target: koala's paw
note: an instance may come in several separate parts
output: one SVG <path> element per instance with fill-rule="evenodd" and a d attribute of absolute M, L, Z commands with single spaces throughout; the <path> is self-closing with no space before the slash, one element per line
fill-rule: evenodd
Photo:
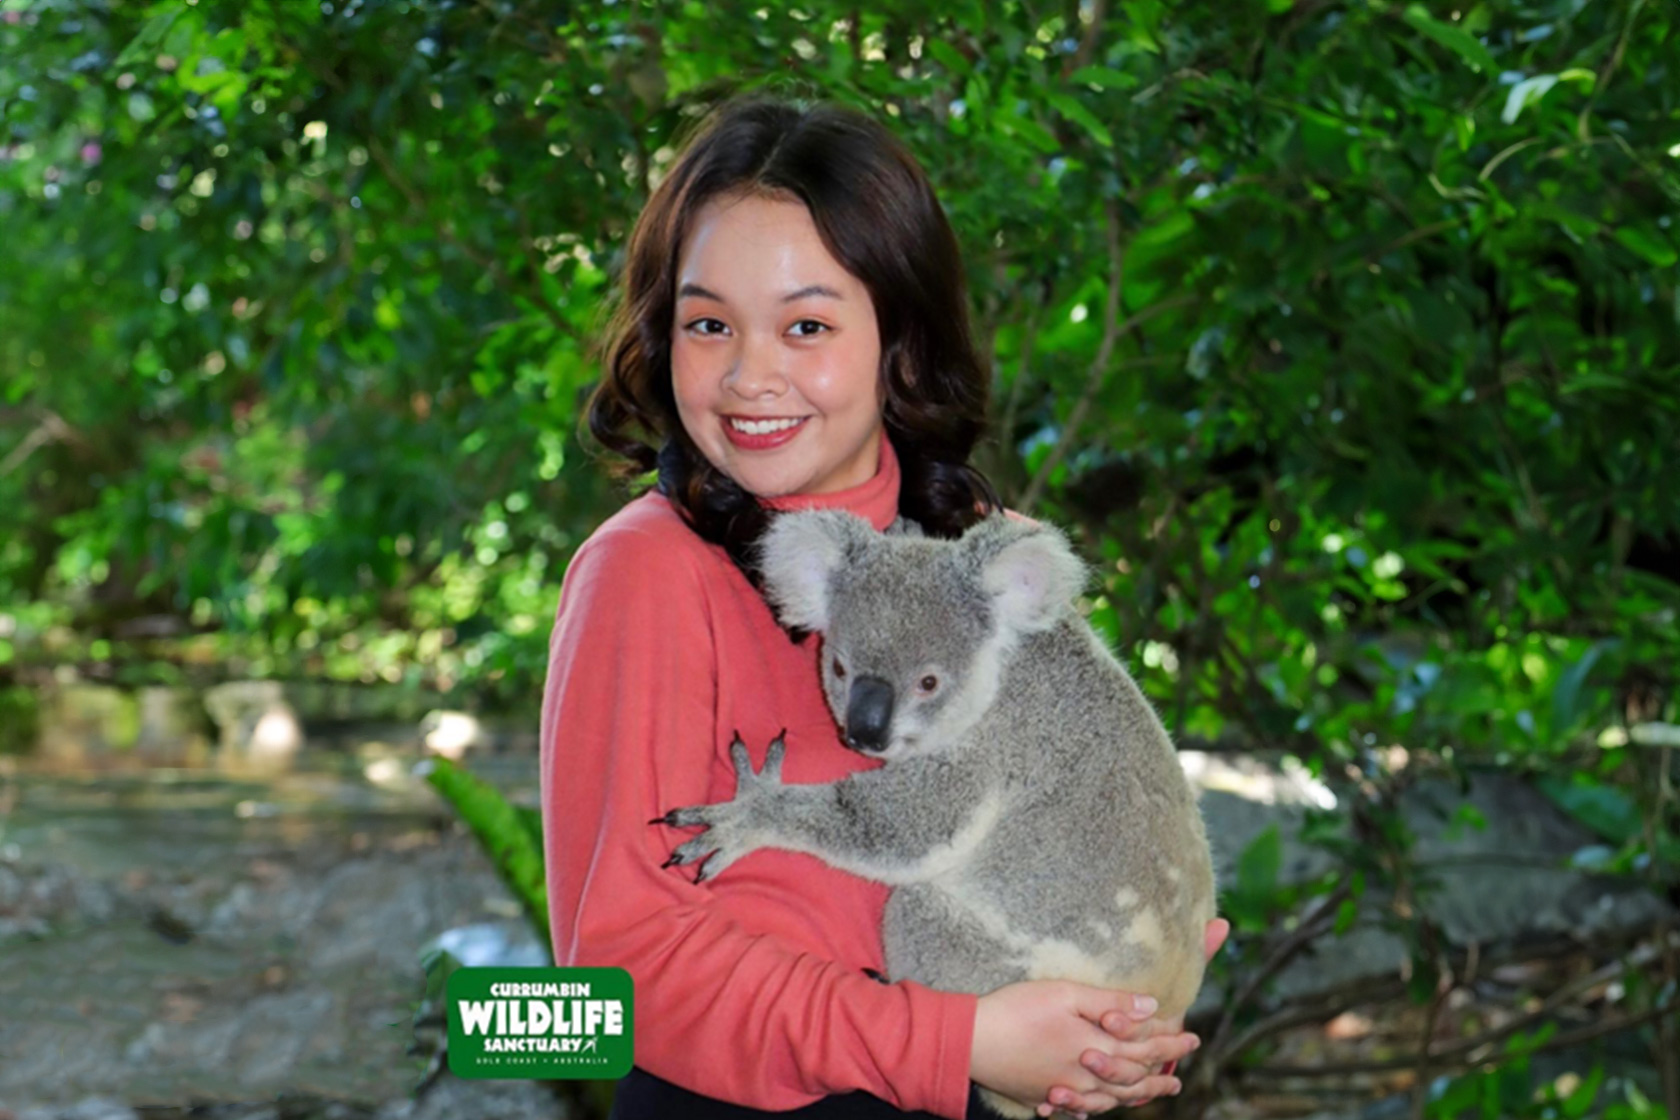
<path fill-rule="evenodd" d="M 764 807 L 766 798 L 783 785 L 781 777 L 785 729 L 771 742 L 763 770 L 754 773 L 748 752 L 737 731 L 730 751 L 736 772 L 737 790 L 732 801 L 675 809 L 648 822 L 681 827 L 701 827 L 707 830 L 677 847 L 661 868 L 699 864 L 694 881 L 698 883 L 716 876 L 741 857 L 766 845 Z"/>

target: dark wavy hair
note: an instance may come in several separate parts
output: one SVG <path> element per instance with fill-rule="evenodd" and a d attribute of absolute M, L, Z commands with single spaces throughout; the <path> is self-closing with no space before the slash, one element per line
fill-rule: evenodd
<path fill-rule="evenodd" d="M 604 374 L 588 400 L 585 423 L 597 442 L 623 459 L 618 474 L 642 474 L 657 468 L 657 486 L 704 539 L 722 545 L 755 586 L 761 586 L 753 548 L 774 513 L 702 455 L 680 422 L 673 393 L 671 357 L 678 255 L 698 211 L 714 197 L 751 194 L 804 202 L 827 249 L 870 292 L 880 333 L 884 429 L 901 464 L 900 513 L 934 536 L 953 537 L 1002 505 L 992 484 L 967 461 L 984 430 L 990 376 L 973 345 L 959 244 L 923 170 L 902 142 L 870 116 L 843 106 L 753 95 L 724 101 L 702 119 L 638 218 L 629 239 L 620 288 L 598 351 Z"/>

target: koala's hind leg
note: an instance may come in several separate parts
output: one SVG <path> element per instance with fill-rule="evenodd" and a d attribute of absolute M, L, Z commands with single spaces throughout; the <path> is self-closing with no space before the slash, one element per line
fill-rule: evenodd
<path fill-rule="evenodd" d="M 883 916 L 883 937 L 888 975 L 890 980 L 911 979 L 941 990 L 982 994 L 1026 977 L 1010 944 L 938 885 L 916 884 L 897 888 L 889 898 Z"/>

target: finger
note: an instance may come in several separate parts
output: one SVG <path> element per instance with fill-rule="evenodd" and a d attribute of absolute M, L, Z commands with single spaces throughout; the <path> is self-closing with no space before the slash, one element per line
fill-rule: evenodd
<path fill-rule="evenodd" d="M 1104 1089 L 1111 1093 L 1120 1104 L 1135 1107 L 1160 1097 L 1177 1095 L 1182 1089 L 1182 1083 L 1174 1076 L 1161 1074 L 1153 1075 L 1141 1082 L 1126 1086 L 1105 1086 Z"/>
<path fill-rule="evenodd" d="M 781 782 L 782 766 L 785 748 L 785 741 L 786 729 L 784 728 L 771 743 L 768 750 L 765 766 L 760 776 L 774 782 Z"/>
<path fill-rule="evenodd" d="M 1121 1041 L 1139 1041 L 1165 1034 L 1176 1034 L 1182 1030 L 1182 1018 L 1164 1019 L 1152 1017 L 1140 1019 L 1124 1012 L 1111 1012 L 1104 1015 L 1097 1025 L 1108 1034 Z"/>
<path fill-rule="evenodd" d="M 1205 959 L 1209 961 L 1215 956 L 1228 938 L 1230 931 L 1230 922 L 1222 918 L 1216 918 L 1208 923 L 1204 937 Z"/>
<path fill-rule="evenodd" d="M 749 753 L 743 741 L 738 737 L 731 743 L 731 755 L 738 784 L 752 779 L 753 775 Z"/>
<path fill-rule="evenodd" d="M 1118 1012 L 1134 1020 L 1147 1020 L 1158 1008 L 1157 1000 L 1147 995 L 1068 982 L 1075 995 L 1075 1005 L 1078 1013 L 1095 1024 L 1099 1024 L 1109 1012 Z"/>
<path fill-rule="evenodd" d="M 1082 1092 L 1063 1086 L 1054 1086 L 1047 1096 L 1051 1104 L 1077 1116 L 1104 1112 L 1114 1108 L 1120 1103 L 1116 1097 L 1100 1089 Z"/>
<path fill-rule="evenodd" d="M 1047 1102 L 1042 1102 L 1037 1106 L 1036 1111 L 1039 1116 L 1048 1118 L 1063 1107 L 1059 1104 Z M 1072 1110 L 1071 1106 L 1063 1111 L 1068 1115 L 1072 1115 L 1078 1120 L 1084 1120 L 1085 1113 Z M 1073 1100 L 1073 1094 L 1069 1091 L 1063 1090 L 1064 1094 L 1069 1100 Z"/>
<path fill-rule="evenodd" d="M 1143 1041 L 1090 1049 L 1081 1054 L 1081 1064 L 1106 1083 L 1125 1084 L 1141 1081 L 1166 1063 L 1181 1061 L 1201 1044 L 1196 1035 L 1186 1033 L 1162 1036 Z"/>
<path fill-rule="evenodd" d="M 1109 1054 L 1099 1049 L 1088 1049 L 1081 1054 L 1080 1065 L 1102 1083 L 1119 1086 L 1135 1084 L 1144 1081 L 1156 1071 L 1154 1065 L 1128 1056 Z"/>

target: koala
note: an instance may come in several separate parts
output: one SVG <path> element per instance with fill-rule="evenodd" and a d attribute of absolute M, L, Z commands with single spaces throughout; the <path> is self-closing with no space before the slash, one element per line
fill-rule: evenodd
<path fill-rule="evenodd" d="M 729 802 L 671 810 L 657 822 L 707 829 L 676 848 L 666 866 L 702 863 L 695 880 L 715 876 L 754 849 L 773 848 L 809 853 L 843 870 L 892 886 L 882 928 L 888 975 L 941 989 L 981 994 L 1019 980 L 1057 978 L 1152 995 L 1168 1017 L 1187 1010 L 1202 982 L 1204 926 L 1215 916 L 1215 877 L 1200 809 L 1164 728 L 1137 684 L 1074 608 L 1086 571 L 1061 533 L 1049 526 L 994 515 L 953 541 L 926 537 L 906 525 L 884 535 L 848 511 L 783 513 L 766 532 L 759 555 L 767 596 L 784 624 L 820 633 L 825 696 L 847 746 L 885 764 L 828 784 L 782 783 L 783 736 L 772 742 L 762 771 L 755 773 L 739 735 L 731 746 L 739 787 Z M 1009 1118 L 1031 1117 L 1033 1109 L 983 1089 L 989 1105 Z"/>

